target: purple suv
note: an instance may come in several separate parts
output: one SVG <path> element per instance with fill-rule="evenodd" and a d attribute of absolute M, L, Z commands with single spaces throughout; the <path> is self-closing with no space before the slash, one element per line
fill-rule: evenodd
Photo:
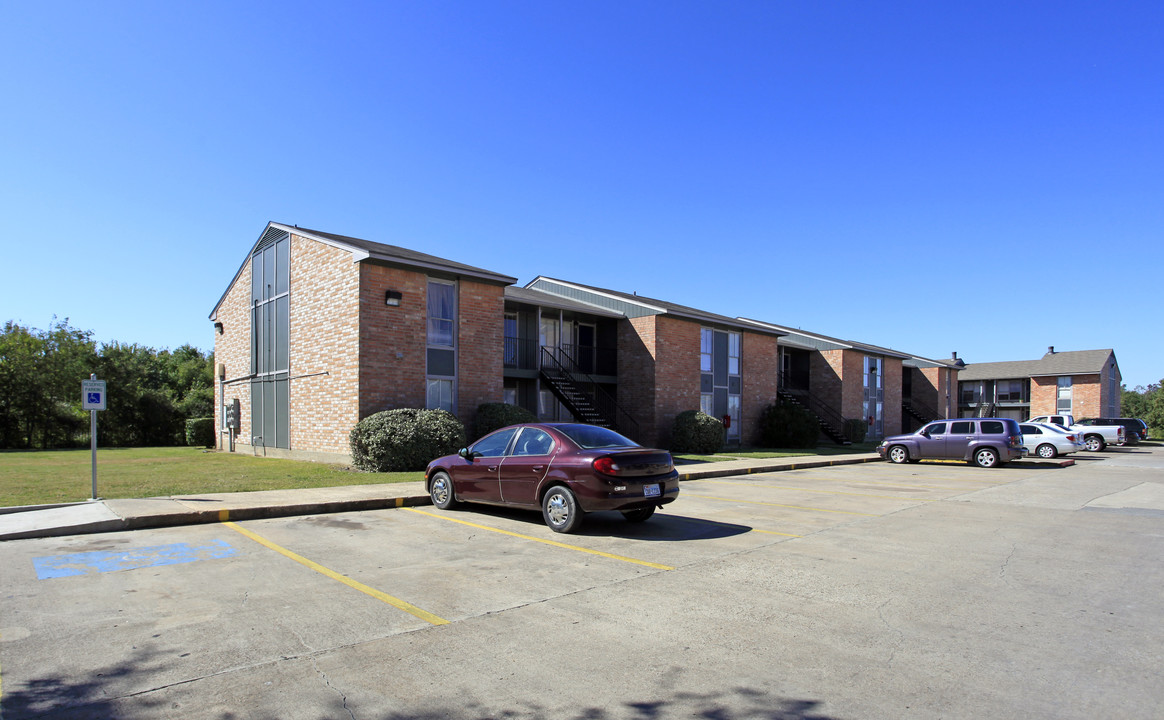
<path fill-rule="evenodd" d="M 968 418 L 934 421 L 911 434 L 887 437 L 877 449 L 881 457 L 895 463 L 917 462 L 923 459 L 961 459 L 984 468 L 995 467 L 1022 457 L 1022 436 L 1017 421 L 1006 418 Z"/>

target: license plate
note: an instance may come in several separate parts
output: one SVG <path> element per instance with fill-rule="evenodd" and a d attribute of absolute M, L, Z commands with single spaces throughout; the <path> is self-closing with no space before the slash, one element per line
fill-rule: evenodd
<path fill-rule="evenodd" d="M 656 497 L 660 496 L 661 492 L 660 485 L 658 484 L 648 484 L 643 486 L 644 492 L 644 497 Z"/>

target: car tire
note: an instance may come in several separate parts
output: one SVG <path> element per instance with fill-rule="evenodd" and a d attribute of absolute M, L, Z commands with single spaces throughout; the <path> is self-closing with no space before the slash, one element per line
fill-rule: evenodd
<path fill-rule="evenodd" d="M 433 505 L 442 510 L 454 508 L 457 504 L 452 481 L 449 475 L 443 471 L 439 471 L 431 477 L 429 492 Z"/>
<path fill-rule="evenodd" d="M 890 462 L 897 464 L 902 464 L 910 461 L 909 451 L 904 446 L 896 445 L 889 448 L 885 455 Z"/>
<path fill-rule="evenodd" d="M 980 448 L 974 451 L 973 460 L 978 467 L 987 468 L 996 467 L 1000 465 L 998 452 L 991 448 Z"/>
<path fill-rule="evenodd" d="M 1102 437 L 1098 435 L 1090 435 L 1085 437 L 1084 445 L 1087 451 L 1096 452 L 1104 450 L 1106 447 L 1106 443 Z"/>
<path fill-rule="evenodd" d="M 584 513 L 579 506 L 573 493 L 565 487 L 559 485 L 551 488 L 544 497 L 542 503 L 543 517 L 548 527 L 555 532 L 564 533 L 571 533 L 580 527 Z"/>
<path fill-rule="evenodd" d="M 626 510 L 620 511 L 627 521 L 633 523 L 640 523 L 645 521 L 653 515 L 656 509 L 655 505 L 649 507 L 630 510 Z"/>
<path fill-rule="evenodd" d="M 1045 459 L 1055 459 L 1058 455 L 1058 451 L 1053 445 L 1046 443 L 1037 446 L 1035 454 L 1039 457 Z"/>

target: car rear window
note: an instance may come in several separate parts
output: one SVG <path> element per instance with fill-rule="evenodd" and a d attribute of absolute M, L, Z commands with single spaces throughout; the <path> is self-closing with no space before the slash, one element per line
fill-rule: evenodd
<path fill-rule="evenodd" d="M 984 434 L 1003 434 L 1004 430 L 1004 425 L 1002 422 L 994 421 L 983 421 L 981 424 L 981 432 Z"/>
<path fill-rule="evenodd" d="M 951 422 L 950 434 L 955 434 L 974 433 L 974 426 L 973 422 L 967 421 Z"/>
<path fill-rule="evenodd" d="M 613 431 L 603 427 L 581 424 L 557 426 L 560 431 L 583 449 L 591 449 L 615 447 L 638 447 L 638 444 Z"/>

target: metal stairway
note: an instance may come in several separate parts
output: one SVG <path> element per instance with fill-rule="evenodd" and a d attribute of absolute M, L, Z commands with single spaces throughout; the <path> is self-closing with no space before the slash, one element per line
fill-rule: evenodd
<path fill-rule="evenodd" d="M 539 374 L 545 385 L 578 421 L 613 429 L 633 440 L 638 438 L 638 424 L 614 399 L 609 393 L 605 392 L 589 374 L 582 371 L 565 348 L 542 347 Z"/>
<path fill-rule="evenodd" d="M 823 434 L 838 445 L 852 445 L 851 441 L 844 432 L 845 424 L 844 418 L 808 392 L 799 392 L 795 393 L 781 388 L 777 393 L 780 400 L 803 408 L 816 419 Z"/>

